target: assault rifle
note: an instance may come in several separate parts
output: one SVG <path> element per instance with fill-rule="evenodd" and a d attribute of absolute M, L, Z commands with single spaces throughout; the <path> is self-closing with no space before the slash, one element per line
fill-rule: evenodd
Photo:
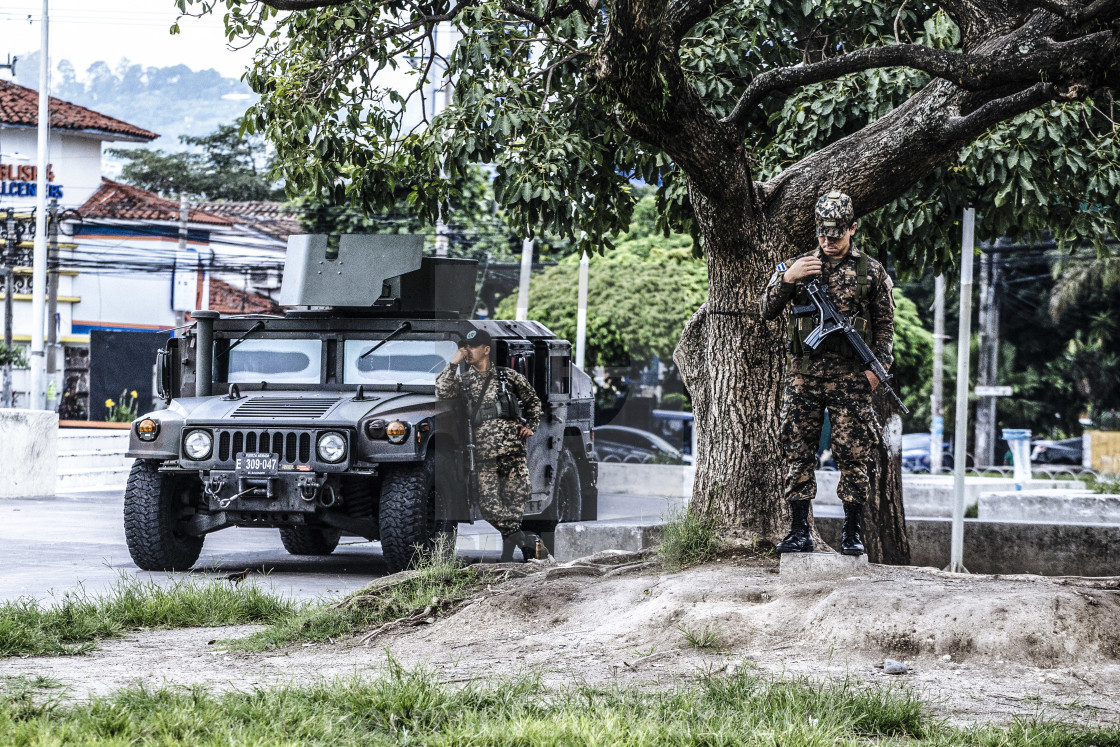
<path fill-rule="evenodd" d="M 903 412 L 908 414 L 909 411 L 889 383 L 893 377 L 888 373 L 856 330 L 848 318 L 841 313 L 832 300 L 825 286 L 817 276 L 808 283 L 806 289 L 812 303 L 805 305 L 793 305 L 793 316 L 819 315 L 819 325 L 803 340 L 803 345 L 811 350 L 817 350 L 828 336 L 838 333 L 844 336 L 862 361 L 879 380 L 880 384 L 895 401 Z"/>

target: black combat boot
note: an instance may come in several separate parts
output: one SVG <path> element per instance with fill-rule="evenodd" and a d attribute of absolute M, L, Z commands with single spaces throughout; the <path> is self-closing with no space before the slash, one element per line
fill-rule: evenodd
<path fill-rule="evenodd" d="M 841 553 L 845 555 L 858 556 L 864 554 L 865 550 L 860 536 L 863 505 L 854 503 L 844 502 L 843 506 L 845 515 L 845 520 L 842 531 L 841 546 Z"/>
<path fill-rule="evenodd" d="M 503 535 L 503 547 L 500 562 L 505 563 L 513 562 L 515 549 L 522 544 L 524 535 L 521 530 L 507 535 Z"/>
<path fill-rule="evenodd" d="M 811 553 L 814 549 L 809 527 L 808 519 L 810 508 L 810 500 L 790 501 L 791 517 L 791 532 L 776 546 L 775 551 L 780 554 L 785 553 L 802 552 Z"/>

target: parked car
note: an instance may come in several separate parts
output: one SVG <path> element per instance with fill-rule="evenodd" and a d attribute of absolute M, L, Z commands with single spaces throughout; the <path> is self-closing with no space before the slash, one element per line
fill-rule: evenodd
<path fill-rule="evenodd" d="M 902 435 L 901 453 L 902 463 L 903 472 L 930 472 L 930 433 L 913 433 Z M 942 450 L 942 469 L 952 469 L 954 465 L 953 451 L 949 442 L 944 442 Z M 971 455 L 965 463 L 970 467 Z"/>
<path fill-rule="evenodd" d="M 1056 464 L 1081 465 L 1083 457 L 1082 441 L 1080 437 L 1061 440 L 1039 440 L 1032 442 L 1031 462 L 1041 464 Z"/>
<path fill-rule="evenodd" d="M 651 430 L 657 435 L 661 436 L 684 455 L 692 455 L 692 432 L 694 419 L 693 412 L 653 409 L 651 419 Z"/>
<path fill-rule="evenodd" d="M 600 462 L 647 463 L 657 462 L 672 463 L 692 463 L 692 456 L 684 454 L 664 439 L 650 432 L 623 426 L 598 426 L 594 432 L 594 445 L 591 455 L 592 460 Z"/>

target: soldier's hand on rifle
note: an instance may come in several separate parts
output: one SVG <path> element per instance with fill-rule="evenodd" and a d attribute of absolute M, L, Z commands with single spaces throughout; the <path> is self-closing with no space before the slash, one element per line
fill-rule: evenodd
<path fill-rule="evenodd" d="M 518 434 L 521 439 L 527 439 L 533 435 L 533 430 L 527 427 L 528 426 L 520 425 Z"/>
<path fill-rule="evenodd" d="M 822 270 L 822 263 L 819 258 L 812 256 L 798 258 L 785 272 L 783 278 L 784 282 L 789 283 L 793 283 L 805 278 L 820 274 Z"/>
<path fill-rule="evenodd" d="M 866 375 L 870 385 L 871 389 L 873 390 L 879 385 L 880 381 L 876 375 L 870 370 L 865 370 L 864 372 Z"/>

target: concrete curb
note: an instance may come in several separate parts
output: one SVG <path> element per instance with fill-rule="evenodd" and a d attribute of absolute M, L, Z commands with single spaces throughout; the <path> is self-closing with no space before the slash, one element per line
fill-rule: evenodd
<path fill-rule="evenodd" d="M 965 520 L 964 565 L 973 573 L 1091 576 L 1114 576 L 1120 568 L 1120 524 L 1067 524 Z M 613 549 L 637 551 L 655 546 L 661 534 L 662 524 L 658 522 L 621 521 L 566 523 L 557 526 L 555 557 L 562 562 L 604 550 Z M 907 520 L 907 532 L 911 547 L 911 565 L 944 568 L 949 564 L 951 523 L 949 519 L 916 517 Z M 814 519 L 822 538 L 834 548 L 839 547 L 842 517 L 821 517 Z"/>

